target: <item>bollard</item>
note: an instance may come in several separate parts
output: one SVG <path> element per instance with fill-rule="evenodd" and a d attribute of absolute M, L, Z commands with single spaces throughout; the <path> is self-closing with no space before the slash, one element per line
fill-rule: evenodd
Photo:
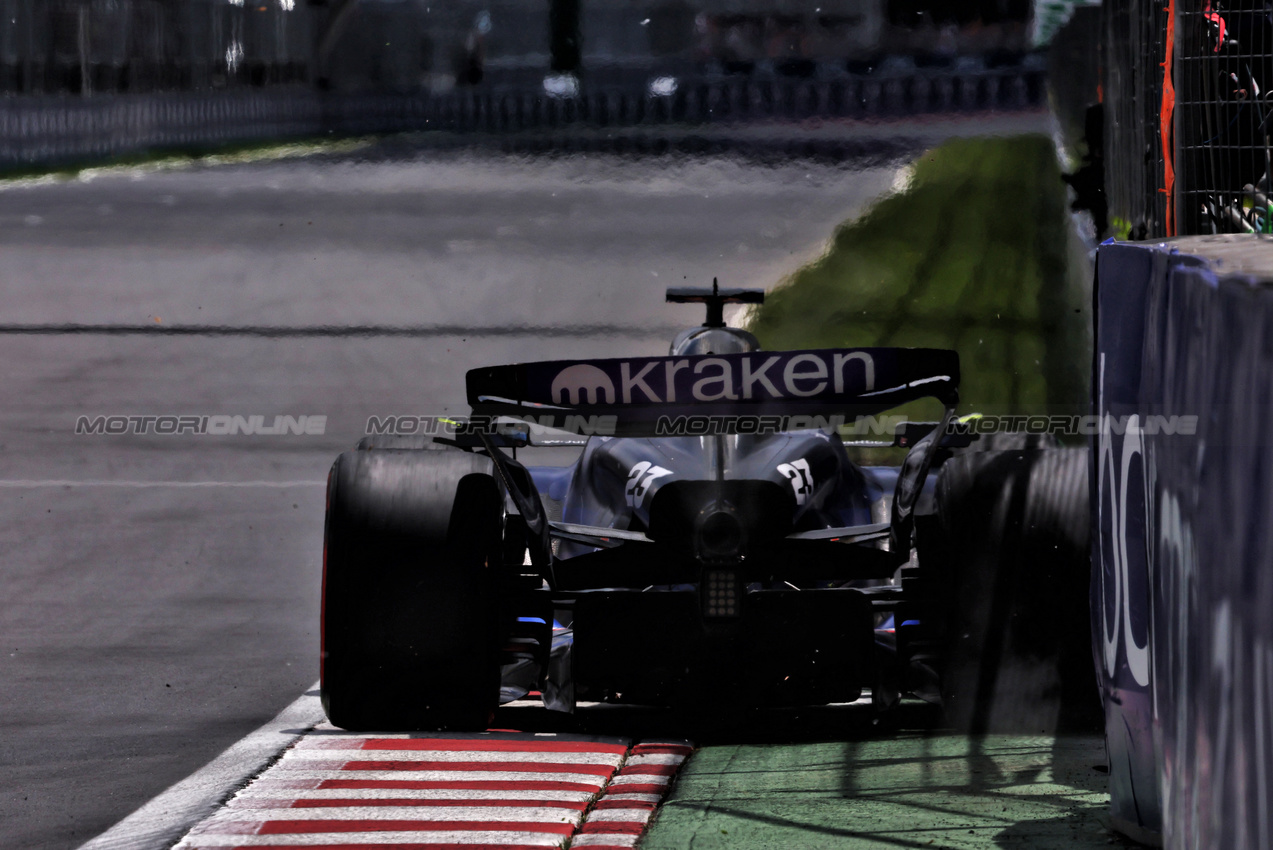
<path fill-rule="evenodd" d="M 1012 106 L 1016 108 L 1023 108 L 1027 106 L 1029 102 L 1029 93 L 1025 78 L 1020 74 L 1015 74 L 1011 80 L 1009 97 L 1009 101 Z"/>
<path fill-rule="evenodd" d="M 769 115 L 775 119 L 789 117 L 793 99 L 794 89 L 792 84 L 784 80 L 771 82 L 766 87 L 769 92 Z"/>
<path fill-rule="evenodd" d="M 604 127 L 605 104 L 606 100 L 604 91 L 597 90 L 591 92 L 587 97 L 586 114 L 585 120 L 589 127 Z"/>
<path fill-rule="evenodd" d="M 765 81 L 757 83 L 753 86 L 753 97 L 751 103 L 753 107 L 753 115 L 758 118 L 765 117 L 776 117 L 775 102 L 776 98 L 775 93 L 776 86 L 772 82 Z"/>
<path fill-rule="evenodd" d="M 949 76 L 944 76 L 937 79 L 933 84 L 935 106 L 940 111 L 951 111 L 954 103 L 954 86 L 953 81 Z"/>
<path fill-rule="evenodd" d="M 911 79 L 911 97 L 910 106 L 912 113 L 923 114 L 931 111 L 932 86 L 930 80 L 923 76 L 917 76 Z"/>
<path fill-rule="evenodd" d="M 606 95 L 606 117 L 607 125 L 621 126 L 624 122 L 623 107 L 623 98 L 620 93 L 613 91 L 609 91 Z"/>
<path fill-rule="evenodd" d="M 903 115 L 906 110 L 904 81 L 899 78 L 888 79 L 883 85 L 882 96 L 882 111 L 889 115 Z"/>
<path fill-rule="evenodd" d="M 840 80 L 834 80 L 825 84 L 825 115 L 832 117 L 843 116 L 847 114 L 846 107 L 846 98 L 847 82 Z"/>
<path fill-rule="evenodd" d="M 821 82 L 816 85 L 813 89 L 813 109 L 815 114 L 820 117 L 830 117 L 833 113 L 831 106 L 831 95 L 829 83 Z"/>
<path fill-rule="evenodd" d="M 668 109 L 669 121 L 676 123 L 684 123 L 686 119 L 686 106 L 688 94 L 688 87 L 679 87 L 668 99 Z"/>
<path fill-rule="evenodd" d="M 759 85 L 751 81 L 748 81 L 741 86 L 742 92 L 739 103 L 740 107 L 739 117 L 755 118 L 759 116 L 763 96 L 760 91 Z"/>
<path fill-rule="evenodd" d="M 881 86 L 878 80 L 871 79 L 863 81 L 860 99 L 864 115 L 875 116 L 880 115 Z"/>
<path fill-rule="evenodd" d="M 703 118 L 705 122 L 719 120 L 728 114 L 728 99 L 723 87 L 718 84 L 708 84 L 705 101 Z"/>
<path fill-rule="evenodd" d="M 667 120 L 666 99 L 647 95 L 645 99 L 646 119 L 645 123 L 650 124 L 656 124 L 663 123 Z"/>
<path fill-rule="evenodd" d="M 962 110 L 975 110 L 978 104 L 977 82 L 974 78 L 962 77 L 956 77 L 955 82 L 957 95 L 956 99 L 958 107 Z"/>

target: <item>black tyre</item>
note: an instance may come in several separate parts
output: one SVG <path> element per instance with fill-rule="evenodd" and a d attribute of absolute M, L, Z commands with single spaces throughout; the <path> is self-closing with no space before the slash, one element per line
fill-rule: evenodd
<path fill-rule="evenodd" d="M 1091 646 L 1088 452 L 1084 448 L 973 451 L 948 460 L 939 473 L 936 498 L 940 533 L 940 580 L 946 590 L 946 638 L 942 666 L 942 696 L 949 723 L 971 733 L 998 731 L 1041 732 L 1088 730 L 1101 727 L 1101 714 Z"/>
<path fill-rule="evenodd" d="M 334 725 L 353 730 L 485 729 L 498 701 L 502 619 L 496 595 L 501 543 L 502 498 L 487 457 L 455 451 L 354 451 L 339 456 L 329 477 L 324 557 L 321 696 L 327 716 Z"/>

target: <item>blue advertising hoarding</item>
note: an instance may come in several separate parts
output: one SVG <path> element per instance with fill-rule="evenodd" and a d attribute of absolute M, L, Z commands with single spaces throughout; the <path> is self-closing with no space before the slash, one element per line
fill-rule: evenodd
<path fill-rule="evenodd" d="M 1212 246 L 1191 242 L 1172 245 L 1106 244 L 1099 251 L 1096 290 L 1097 323 L 1093 390 L 1102 425 L 1093 450 L 1093 606 L 1094 654 L 1102 682 L 1110 766 L 1111 816 L 1124 832 L 1174 848 L 1273 848 L 1273 499 L 1268 482 L 1273 481 L 1273 287 L 1197 255 Z"/>

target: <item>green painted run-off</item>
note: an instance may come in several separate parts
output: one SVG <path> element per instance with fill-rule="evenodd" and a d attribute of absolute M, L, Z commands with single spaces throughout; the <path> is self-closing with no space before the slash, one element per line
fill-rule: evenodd
<path fill-rule="evenodd" d="M 796 745 L 730 745 L 705 747 L 691 758 L 641 846 L 642 850 L 706 850 L 710 848 L 808 850 L 819 848 L 968 848 L 1019 847 L 1034 850 L 1081 850 L 1133 845 L 1113 835 L 1103 826 L 1108 800 L 1104 745 L 1100 737 L 1045 737 L 989 736 L 979 741 L 952 735 L 905 734 L 878 740 Z"/>

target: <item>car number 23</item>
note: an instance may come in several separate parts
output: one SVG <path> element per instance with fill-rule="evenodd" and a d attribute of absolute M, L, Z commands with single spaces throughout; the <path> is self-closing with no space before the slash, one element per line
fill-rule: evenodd
<path fill-rule="evenodd" d="M 777 464 L 776 471 L 788 479 L 792 485 L 797 505 L 804 505 L 813 491 L 813 479 L 808 459 L 800 458 L 788 463 Z"/>
<path fill-rule="evenodd" d="M 672 474 L 671 470 L 655 465 L 648 461 L 643 461 L 634 465 L 629 471 L 625 488 L 625 496 L 627 505 L 634 508 L 641 507 L 654 481 L 658 478 Z"/>

